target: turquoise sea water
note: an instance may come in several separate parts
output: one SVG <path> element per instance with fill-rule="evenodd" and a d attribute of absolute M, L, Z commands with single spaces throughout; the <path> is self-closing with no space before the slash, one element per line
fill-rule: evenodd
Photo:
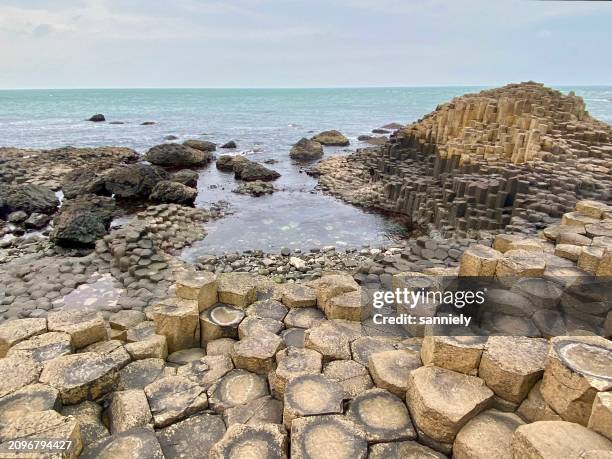
<path fill-rule="evenodd" d="M 291 145 L 301 138 L 323 130 L 339 129 L 351 139 L 351 147 L 326 149 L 326 155 L 343 154 L 365 145 L 355 140 L 358 136 L 390 122 L 408 123 L 416 120 L 454 96 L 483 89 L 479 87 L 420 87 L 413 88 L 279 89 L 129 89 L 0 91 L 0 146 L 47 148 L 66 146 L 127 146 L 144 153 L 151 146 L 165 142 L 166 135 L 175 135 L 182 141 L 190 138 L 205 139 L 220 143 L 235 139 L 239 148 L 234 152 L 247 155 L 255 161 L 277 160 L 271 167 L 283 174 L 274 184 L 283 190 L 270 196 L 255 198 L 230 193 L 237 186 L 232 176 L 218 171 L 213 166 L 202 171 L 199 184 L 198 206 L 225 199 L 236 213 L 209 226 L 209 236 L 190 251 L 191 255 L 230 250 L 259 249 L 276 250 L 283 246 L 308 248 L 332 244 L 357 247 L 363 244 L 381 244 L 402 230 L 396 223 L 378 215 L 370 214 L 313 191 L 316 182 L 305 174 L 287 157 Z M 612 87 L 561 87 L 564 92 L 571 90 L 584 97 L 591 115 L 612 124 Z M 92 123 L 84 120 L 95 113 L 104 113 L 107 123 Z M 143 121 L 156 121 L 154 126 L 141 126 Z M 121 121 L 126 124 L 113 125 L 108 121 Z"/>

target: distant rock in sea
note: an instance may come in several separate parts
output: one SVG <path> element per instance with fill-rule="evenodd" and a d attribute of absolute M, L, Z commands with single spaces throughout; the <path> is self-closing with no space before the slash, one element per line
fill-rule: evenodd
<path fill-rule="evenodd" d="M 102 122 L 106 121 L 106 119 L 104 115 L 102 114 L 95 114 L 88 119 L 88 121 L 95 122 Z"/>

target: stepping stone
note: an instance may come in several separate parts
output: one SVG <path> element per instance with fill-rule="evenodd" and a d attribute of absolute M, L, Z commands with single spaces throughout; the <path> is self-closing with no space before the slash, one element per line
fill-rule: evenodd
<path fill-rule="evenodd" d="M 230 355 L 233 349 L 233 345 L 236 343 L 236 340 L 229 338 L 220 338 L 215 340 L 209 341 L 206 345 L 206 354 L 210 356 L 213 355 Z"/>
<path fill-rule="evenodd" d="M 238 331 L 239 339 L 243 339 L 248 336 L 268 333 L 277 334 L 285 328 L 283 322 L 274 319 L 266 318 L 262 318 L 255 316 L 248 316 L 239 324 Z"/>
<path fill-rule="evenodd" d="M 474 244 L 464 251 L 460 261 L 459 276 L 474 276 L 487 277 L 494 276 L 496 272 L 498 261 L 503 257 L 502 253 L 490 247 L 478 244 Z"/>
<path fill-rule="evenodd" d="M 350 402 L 346 417 L 351 420 L 365 432 L 368 443 L 374 443 L 390 441 L 412 440 L 416 438 L 416 432 L 412 424 L 408 410 L 402 399 L 383 389 L 371 389 L 360 394 Z"/>
<path fill-rule="evenodd" d="M 314 289 L 298 284 L 289 284 L 284 287 L 282 295 L 282 302 L 288 309 L 315 307 L 317 302 L 317 297 Z"/>
<path fill-rule="evenodd" d="M 210 451 L 208 459 L 243 458 L 280 459 L 287 457 L 288 441 L 286 433 L 277 425 L 272 424 L 254 425 L 234 424 L 229 427 L 221 440 L 214 445 Z"/>
<path fill-rule="evenodd" d="M 299 417 L 320 415 L 325 414 L 342 414 L 343 408 L 344 390 L 340 384 L 321 375 L 302 375 L 292 379 L 287 383 L 284 394 L 284 399 L 283 422 L 286 428 L 290 430 L 292 421 Z"/>
<path fill-rule="evenodd" d="M 598 337 L 559 337 L 551 339 L 551 346 L 541 388 L 542 395 L 551 408 L 565 420 L 586 426 L 590 417 L 594 400 L 598 392 L 610 391 L 612 387 L 612 344 L 608 340 Z"/>
<path fill-rule="evenodd" d="M 246 310 L 247 316 L 254 316 L 265 319 L 272 319 L 282 322 L 287 314 L 288 310 L 283 304 L 275 300 L 268 299 L 264 300 L 258 301 L 250 305 Z"/>
<path fill-rule="evenodd" d="M 174 352 L 168 356 L 167 361 L 179 365 L 184 365 L 200 359 L 206 356 L 206 351 L 198 346 L 193 348 L 185 349 L 178 351 Z"/>
<path fill-rule="evenodd" d="M 163 376 L 164 372 L 165 363 L 164 359 L 150 358 L 136 361 L 129 364 L 120 370 L 119 375 L 118 390 L 142 389 L 157 379 Z"/>
<path fill-rule="evenodd" d="M 524 423 L 519 417 L 512 413 L 506 413 L 492 409 L 481 413 L 467 422 L 458 433 L 453 444 L 453 459 L 485 459 L 506 457 L 511 459 L 511 443 L 515 430 Z"/>
<path fill-rule="evenodd" d="M 201 346 L 206 346 L 206 343 L 221 338 L 238 338 L 238 326 L 245 316 L 244 311 L 227 304 L 218 304 L 200 313 L 200 320 Z"/>
<path fill-rule="evenodd" d="M 206 389 L 207 389 L 234 368 L 232 361 L 228 355 L 213 355 L 211 356 L 206 356 L 200 359 L 184 365 L 177 369 L 177 375 L 184 377 Z"/>
<path fill-rule="evenodd" d="M 264 396 L 269 395 L 268 384 L 263 376 L 240 369 L 235 369 L 228 373 L 216 383 L 208 389 L 209 400 L 211 409 L 218 413 L 222 413 L 227 409 L 240 405 L 242 405 Z"/>
<path fill-rule="evenodd" d="M 488 340 L 481 359 L 478 375 L 484 380 L 488 387 L 494 391 L 496 395 L 508 401 L 518 404 L 522 402 L 536 382 L 542 377 L 546 363 L 548 350 L 548 341 L 544 339 L 515 336 L 491 336 Z"/>
<path fill-rule="evenodd" d="M 194 459 L 207 458 L 210 450 L 222 438 L 226 431 L 225 424 L 220 416 L 206 413 L 195 415 L 187 419 L 176 423 L 157 431 L 157 438 L 164 454 L 166 458 L 173 458 Z"/>
<path fill-rule="evenodd" d="M 331 455 L 335 458 L 352 459 L 367 459 L 368 446 L 365 433 L 357 426 L 343 416 L 333 415 L 326 416 L 313 416 L 300 418 L 293 421 L 291 428 L 291 451 L 290 458 L 295 459 L 328 459 Z"/>
<path fill-rule="evenodd" d="M 269 396 L 265 396 L 251 401 L 245 404 L 229 408 L 223 413 L 223 418 L 228 426 L 235 424 L 242 424 L 255 425 L 272 423 L 273 424 L 282 424 L 283 405 L 281 401 L 275 399 Z"/>
<path fill-rule="evenodd" d="M 125 331 L 136 326 L 146 320 L 146 316 L 143 312 L 136 310 L 121 310 L 111 315 L 109 319 L 109 324 L 112 329 L 121 331 Z"/>
<path fill-rule="evenodd" d="M 148 400 L 155 427 L 158 428 L 167 426 L 205 409 L 208 407 L 208 399 L 205 390 L 200 386 L 181 376 L 170 376 L 159 379 L 145 387 L 144 391 Z"/>
<path fill-rule="evenodd" d="M 218 302 L 218 293 L 217 291 L 218 285 L 216 276 L 212 273 L 203 271 L 197 273 L 190 271 L 185 271 L 176 276 L 176 294 L 178 298 L 197 301 L 199 312 L 200 312 L 212 306 Z"/>
<path fill-rule="evenodd" d="M 454 371 L 474 376 L 477 375 L 486 338 L 475 336 L 431 336 L 429 335 L 424 337 L 420 355 L 424 365 L 432 365 Z"/>
<path fill-rule="evenodd" d="M 152 426 L 153 419 L 144 390 L 137 389 L 124 391 L 117 391 L 112 394 L 111 402 L 107 412 L 110 430 L 113 435 L 127 431 L 133 428 L 140 427 Z"/>
<path fill-rule="evenodd" d="M 48 327 L 49 331 L 56 331 L 68 333 L 71 337 L 73 347 L 78 350 L 99 341 L 107 340 L 108 336 L 105 322 L 101 313 L 93 309 L 64 309 L 60 311 L 49 313 L 47 319 Z"/>
<path fill-rule="evenodd" d="M 122 368 L 132 361 L 130 354 L 126 350 L 121 341 L 117 340 L 110 340 L 108 341 L 101 341 L 88 346 L 79 351 L 79 353 L 88 352 L 94 352 L 112 358 L 118 368 Z"/>
<path fill-rule="evenodd" d="M 610 440 L 612 440 L 612 392 L 599 392 L 595 398 L 591 414 L 589 419 L 588 426 L 591 429 L 601 434 Z"/>
<path fill-rule="evenodd" d="M 540 421 L 518 427 L 512 440 L 512 457 L 530 459 L 555 459 L 559 458 L 582 457 L 586 451 L 612 451 L 612 443 L 604 437 L 589 429 L 576 423 L 561 421 Z"/>
<path fill-rule="evenodd" d="M 380 352 L 396 350 L 397 348 L 397 341 L 382 337 L 368 336 L 362 336 L 351 342 L 350 347 L 353 360 L 362 365 L 367 366 L 370 355 Z"/>
<path fill-rule="evenodd" d="M 521 404 L 516 411 L 519 416 L 527 422 L 545 421 L 552 420 L 562 420 L 560 416 L 547 404 L 542 395 L 540 389 L 541 385 L 541 381 L 538 381 L 530 391 L 526 399 Z"/>
<path fill-rule="evenodd" d="M 156 334 L 166 336 L 168 352 L 172 353 L 180 350 L 192 348 L 199 345 L 200 341 L 200 329 L 198 303 L 194 300 L 185 300 L 177 298 L 163 301 L 147 308 L 145 312 L 148 319 L 154 322 L 156 326 Z"/>
<path fill-rule="evenodd" d="M 80 353 L 59 357 L 46 363 L 40 376 L 40 382 L 52 386 L 59 390 L 63 405 L 76 404 L 86 400 L 96 400 L 112 391 L 116 388 L 119 376 L 117 364 L 113 358 L 95 353 Z"/>
<path fill-rule="evenodd" d="M 287 347 L 303 348 L 305 344 L 305 329 L 297 328 L 291 328 L 283 330 L 280 334 L 281 338 Z"/>
<path fill-rule="evenodd" d="M 403 442 L 380 443 L 370 446 L 368 458 L 371 459 L 446 459 L 446 456 L 423 445 L 415 441 L 405 441 Z"/>
<path fill-rule="evenodd" d="M 102 439 L 88 446 L 83 452 L 79 459 L 107 459 L 130 458 L 165 459 L 163 452 L 153 430 L 149 428 L 136 428 L 131 430 Z"/>
<path fill-rule="evenodd" d="M 322 322 L 325 321 L 325 317 L 322 311 L 318 309 L 310 307 L 305 307 L 303 308 L 296 308 L 289 311 L 284 320 L 285 326 L 289 328 L 293 327 L 307 329 L 313 327 Z"/>
<path fill-rule="evenodd" d="M 352 360 L 338 360 L 327 363 L 323 371 L 323 375 L 329 379 L 337 381 L 343 388 L 346 396 L 353 398 L 367 390 L 373 388 L 374 384 L 366 367 Z"/>
<path fill-rule="evenodd" d="M 411 413 L 413 421 L 419 431 L 419 439 L 423 435 L 441 444 L 449 444 L 453 442 L 458 431 L 474 416 L 488 408 L 493 398 L 493 392 L 486 387 L 482 379 L 440 368 L 430 366 L 416 369 L 409 374 L 406 401 Z"/>
<path fill-rule="evenodd" d="M 166 359 L 168 355 L 167 341 L 166 336 L 154 334 L 147 337 L 142 340 L 126 344 L 125 349 L 133 360 L 137 360 L 153 358 Z"/>
<path fill-rule="evenodd" d="M 7 356 L 14 356 L 23 359 L 30 359 L 36 362 L 42 363 L 60 356 L 71 354 L 73 351 L 70 335 L 62 332 L 49 332 L 34 336 L 15 345 L 9 350 Z"/>
<path fill-rule="evenodd" d="M 235 306 L 240 309 L 244 310 L 251 304 L 256 301 L 256 290 L 253 284 L 253 280 L 251 275 L 247 273 L 225 273 L 218 276 L 218 302 Z"/>
<path fill-rule="evenodd" d="M 327 313 L 329 309 L 331 299 L 346 293 L 360 290 L 359 286 L 352 276 L 349 275 L 334 274 L 321 277 L 315 284 L 315 292 L 319 309 Z M 331 319 L 335 317 L 327 317 Z"/>
<path fill-rule="evenodd" d="M 276 355 L 276 359 L 277 365 L 276 369 L 268 375 L 271 389 L 279 398 L 283 397 L 287 381 L 294 377 L 307 374 L 320 374 L 322 369 L 322 355 L 316 351 L 310 349 L 296 348 L 290 347 L 279 351 Z"/>
<path fill-rule="evenodd" d="M 305 347 L 315 350 L 322 354 L 325 362 L 333 360 L 349 360 L 351 357 L 350 342 L 361 336 L 359 323 L 352 325 L 352 322 L 340 321 L 325 321 L 305 331 Z"/>
<path fill-rule="evenodd" d="M 76 405 L 64 406 L 60 413 L 65 416 L 72 416 L 78 420 L 83 446 L 85 447 L 101 439 L 106 438 L 110 435 L 108 430 L 101 421 L 102 407 L 94 402 L 86 401 Z"/>
<path fill-rule="evenodd" d="M 61 403 L 58 390 L 46 385 L 36 383 L 24 387 L 4 397 L 0 398 L 0 425 L 4 424 L 8 424 L 20 418 L 24 415 L 33 412 L 39 412 L 49 410 L 59 410 Z"/>
<path fill-rule="evenodd" d="M 248 336 L 235 343 L 231 356 L 235 366 L 256 373 L 265 375 L 274 369 L 275 361 L 275 355 L 284 345 L 282 339 L 277 335 L 262 330 L 260 333 Z"/>
<path fill-rule="evenodd" d="M 408 386 L 408 377 L 411 371 L 421 367 L 422 363 L 419 354 L 412 351 L 400 349 L 401 350 L 386 351 L 370 355 L 368 366 L 369 371 L 376 386 L 380 388 L 385 389 L 404 400 Z"/>
<path fill-rule="evenodd" d="M 51 453 L 55 457 L 77 458 L 83 447 L 78 421 L 73 417 L 61 415 L 53 410 L 28 413 L 8 424 L 0 425 L 0 454 L 4 457 L 27 457 L 23 454 L 16 455 L 14 450 L 10 451 L 9 441 L 17 440 L 26 441 L 44 440 L 52 442 L 68 441 L 72 443 L 63 451 L 57 448 L 46 449 L 45 457 L 50 457 Z M 2 451 L 8 451 L 11 456 L 3 455 Z M 36 457 L 42 457 L 38 453 Z"/>
<path fill-rule="evenodd" d="M 10 348 L 18 343 L 34 336 L 47 332 L 47 322 L 45 318 L 35 319 L 27 318 L 29 319 L 20 319 L 8 321 L 0 324 L 0 358 L 5 357 Z"/>
<path fill-rule="evenodd" d="M 156 334 L 156 330 L 155 323 L 151 321 L 144 321 L 130 328 L 126 332 L 126 341 L 129 343 L 141 341 L 155 334 Z"/>

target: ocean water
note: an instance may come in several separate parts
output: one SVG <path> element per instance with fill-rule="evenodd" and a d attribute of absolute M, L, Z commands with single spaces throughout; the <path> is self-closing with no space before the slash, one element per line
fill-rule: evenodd
<path fill-rule="evenodd" d="M 275 89 L 129 89 L 0 91 L 0 146 L 51 148 L 63 146 L 127 146 L 143 153 L 152 146 L 165 142 L 165 136 L 176 135 L 179 142 L 189 139 L 203 139 L 220 143 L 235 139 L 239 147 L 231 154 L 243 154 L 256 161 L 275 160 L 271 167 L 283 175 L 273 184 L 282 191 L 258 198 L 231 193 L 237 184 L 232 175 L 217 171 L 214 165 L 201 171 L 198 186 L 200 191 L 196 205 L 203 206 L 220 201 L 228 202 L 233 214 L 208 225 L 208 236 L 186 252 L 187 258 L 233 250 L 260 249 L 273 251 L 285 247 L 308 249 L 328 245 L 351 247 L 382 244 L 402 235 L 404 229 L 398 222 L 380 215 L 366 212 L 315 191 L 316 182 L 287 157 L 291 145 L 302 137 L 309 137 L 322 130 L 338 129 L 350 138 L 351 146 L 344 148 L 325 148 L 325 156 L 344 154 L 366 145 L 357 141 L 357 137 L 390 122 L 408 123 L 418 119 L 452 97 L 484 89 L 480 87 L 420 87 L 413 88 Z M 565 92 L 572 90 L 584 97 L 591 115 L 612 124 L 612 87 L 560 87 Z M 96 113 L 105 113 L 107 123 L 92 123 L 84 120 Z M 156 121 L 153 126 L 141 126 L 143 121 Z M 109 121 L 121 121 L 126 124 L 112 125 Z"/>

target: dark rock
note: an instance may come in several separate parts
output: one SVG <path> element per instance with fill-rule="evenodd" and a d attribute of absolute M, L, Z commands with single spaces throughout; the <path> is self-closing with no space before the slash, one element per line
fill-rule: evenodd
<path fill-rule="evenodd" d="M 401 129 L 404 127 L 402 124 L 397 123 L 393 122 L 395 123 L 390 123 L 383 126 L 382 125 L 382 129 L 396 130 Z"/>
<path fill-rule="evenodd" d="M 197 195 L 197 190 L 176 182 L 168 181 L 161 181 L 156 184 L 151 193 L 149 199 L 156 202 L 165 203 L 175 203 L 189 205 L 193 204 Z"/>
<path fill-rule="evenodd" d="M 134 199 L 146 199 L 150 194 L 157 183 L 168 179 L 168 175 L 163 169 L 146 164 L 139 164 L 121 165 L 113 168 L 104 175 L 105 190 L 119 198 Z"/>
<path fill-rule="evenodd" d="M 24 223 L 27 228 L 31 228 L 38 229 L 45 227 L 49 222 L 51 220 L 51 216 L 43 214 L 37 213 L 33 213 Z"/>
<path fill-rule="evenodd" d="M 377 134 L 389 134 L 390 132 L 389 130 L 380 128 L 377 128 L 372 130 L 372 133 Z"/>
<path fill-rule="evenodd" d="M 277 179 L 280 175 L 279 173 L 273 170 L 269 169 L 262 165 L 254 162 L 243 157 L 239 157 L 243 159 L 238 161 L 234 160 L 233 166 L 235 177 L 242 180 L 247 181 L 264 180 L 264 181 Z"/>
<path fill-rule="evenodd" d="M 211 152 L 216 150 L 216 144 L 212 142 L 192 139 L 184 142 L 183 141 L 183 145 L 195 149 L 203 151 Z"/>
<path fill-rule="evenodd" d="M 309 161 L 321 158 L 323 155 L 323 149 L 322 144 L 316 141 L 303 138 L 294 144 L 290 152 L 290 157 L 295 160 Z"/>
<path fill-rule="evenodd" d="M 11 223 L 19 224 L 20 223 L 27 219 L 28 215 L 23 211 L 17 211 L 10 213 L 7 217 L 7 221 Z"/>
<path fill-rule="evenodd" d="M 145 159 L 155 165 L 166 167 L 182 167 L 203 166 L 212 160 L 212 153 L 196 149 L 184 145 L 176 144 L 163 144 L 152 147 L 145 155 Z"/>
<path fill-rule="evenodd" d="M 347 146 L 350 144 L 349 139 L 344 136 L 343 134 L 336 130 L 332 130 L 328 131 L 325 131 L 318 134 L 311 139 L 318 142 L 323 145 L 330 146 Z"/>
<path fill-rule="evenodd" d="M 51 189 L 40 185 L 29 184 L 11 185 L 0 184 L 0 215 L 5 217 L 10 213 L 21 210 L 28 214 L 35 213 L 49 214 L 54 212 L 59 204 L 59 200 Z"/>
<path fill-rule="evenodd" d="M 146 121 L 140 124 L 143 126 L 146 126 L 158 124 L 154 121 Z"/>
<path fill-rule="evenodd" d="M 237 146 L 236 142 L 232 140 L 233 141 L 230 141 L 221 146 L 221 148 L 228 149 L 233 149 L 237 148 Z"/>
<path fill-rule="evenodd" d="M 197 186 L 199 175 L 198 173 L 192 170 L 188 169 L 184 169 L 171 174 L 170 177 L 170 181 L 180 183 L 186 186 L 193 188 Z"/>
<path fill-rule="evenodd" d="M 95 114 L 88 119 L 88 121 L 95 122 L 103 122 L 106 120 L 104 115 L 102 114 Z"/>
<path fill-rule="evenodd" d="M 164 137 L 165 140 L 170 141 L 177 140 L 178 138 L 177 136 L 173 135 L 168 135 Z"/>
<path fill-rule="evenodd" d="M 62 189 L 65 198 L 70 199 L 86 194 L 106 195 L 109 196 L 110 194 L 105 187 L 104 179 L 89 168 L 87 166 L 70 171 L 64 178 L 62 182 Z"/>
<path fill-rule="evenodd" d="M 234 165 L 235 160 L 241 157 L 238 156 L 224 155 L 222 155 L 216 159 L 216 165 L 217 169 L 224 171 L 233 171 Z"/>
<path fill-rule="evenodd" d="M 109 124 L 114 125 L 122 125 L 126 123 L 122 121 L 112 121 L 110 122 L 109 123 Z"/>
<path fill-rule="evenodd" d="M 361 135 L 356 138 L 360 141 L 366 141 L 372 139 L 373 137 L 369 135 Z"/>
<path fill-rule="evenodd" d="M 94 196 L 95 195 L 86 195 L 73 200 L 66 201 L 58 214 L 54 220 L 54 228 L 51 234 L 51 240 L 58 245 L 67 246 L 93 246 L 96 240 L 100 238 L 106 234 L 109 228 L 115 206 L 114 201 L 110 198 Z"/>

